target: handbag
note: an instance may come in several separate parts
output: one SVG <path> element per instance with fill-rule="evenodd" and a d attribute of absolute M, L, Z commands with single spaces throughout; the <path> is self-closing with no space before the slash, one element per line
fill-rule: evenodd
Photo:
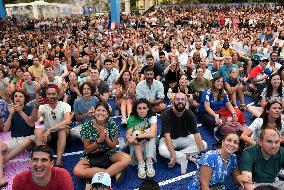
<path fill-rule="evenodd" d="M 90 153 L 87 154 L 89 161 L 90 167 L 97 167 L 106 169 L 107 168 L 111 165 L 112 165 L 112 163 L 107 154 L 106 151 L 102 151 L 98 152 L 94 152 Z"/>
<path fill-rule="evenodd" d="M 223 123 L 220 127 L 220 129 L 223 134 L 228 134 L 226 133 L 233 132 L 244 131 L 245 127 L 246 126 L 244 126 L 238 122 L 232 121 L 227 121 Z"/>

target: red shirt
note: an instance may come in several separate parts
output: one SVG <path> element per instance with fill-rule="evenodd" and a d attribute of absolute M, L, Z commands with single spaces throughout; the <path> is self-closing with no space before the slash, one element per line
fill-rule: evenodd
<path fill-rule="evenodd" d="M 49 182 L 45 187 L 41 187 L 36 184 L 32 179 L 32 174 L 31 170 L 24 171 L 16 175 L 14 179 L 13 180 L 12 190 L 74 190 L 74 188 L 71 176 L 67 170 L 61 168 L 53 167 L 52 170 L 51 178 Z"/>

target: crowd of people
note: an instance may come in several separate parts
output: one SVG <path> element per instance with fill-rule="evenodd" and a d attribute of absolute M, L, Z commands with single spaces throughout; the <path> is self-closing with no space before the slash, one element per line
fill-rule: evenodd
<path fill-rule="evenodd" d="M 144 15 L 122 15 L 120 28 L 109 28 L 108 16 L 46 19 L 33 20 L 9 18 L 1 21 L 0 29 L 0 125 L 3 132 L 11 131 L 11 139 L 0 143 L 0 188 L 7 185 L 3 165 L 24 150 L 32 150 L 31 170 L 18 174 L 13 181 L 13 189 L 23 189 L 22 184 L 31 189 L 46 189 L 55 187 L 63 189 L 74 189 L 70 174 L 64 169 L 63 156 L 70 134 L 82 140 L 84 152 L 73 170 L 73 174 L 82 179 L 92 179 L 92 189 L 111 189 L 110 177 L 114 177 L 119 184 L 124 169 L 131 165 L 137 166 L 137 174 L 140 179 L 151 178 L 156 175 L 155 168 L 157 153 L 169 160 L 168 167 L 173 168 L 177 162 L 181 167 L 181 174 L 186 173 L 188 161 L 196 162 L 197 166 L 197 175 L 192 179 L 188 179 L 188 189 L 232 189 L 228 182 L 230 177 L 238 185 L 249 190 L 268 183 L 283 190 L 284 184 L 277 176 L 284 165 L 283 132 L 282 116 L 284 96 L 283 87 L 284 34 L 283 7 L 264 6 L 204 8 L 200 7 L 175 8 L 169 7 L 155 10 Z M 216 140 L 222 138 L 220 147 L 210 151 L 197 126 L 198 120 Z M 118 133 L 121 127 L 127 127 L 125 138 L 130 151 L 121 150 L 118 146 Z M 112 112 L 118 108 L 121 115 L 121 123 L 115 123 Z M 45 145 L 55 144 L 57 157 L 53 162 L 53 152 Z M 244 116 L 245 111 L 251 113 L 253 122 L 249 121 Z M 158 119 L 161 119 L 161 134 L 158 140 Z M 114 97 L 116 105 L 109 104 Z M 66 180 L 60 180 L 64 174 Z"/>

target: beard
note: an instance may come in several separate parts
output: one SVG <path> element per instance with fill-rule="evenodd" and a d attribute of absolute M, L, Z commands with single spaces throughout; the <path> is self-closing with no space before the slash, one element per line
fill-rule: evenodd
<path fill-rule="evenodd" d="M 175 107 L 176 111 L 181 112 L 185 110 L 185 104 L 181 103 L 177 103 L 179 104 L 174 104 L 174 109 Z"/>

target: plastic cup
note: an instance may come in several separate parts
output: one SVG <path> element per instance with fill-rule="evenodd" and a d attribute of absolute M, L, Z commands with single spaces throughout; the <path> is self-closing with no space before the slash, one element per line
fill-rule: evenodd
<path fill-rule="evenodd" d="M 125 146 L 125 141 L 124 137 L 119 137 L 118 140 L 118 144 L 120 149 L 123 149 Z"/>

